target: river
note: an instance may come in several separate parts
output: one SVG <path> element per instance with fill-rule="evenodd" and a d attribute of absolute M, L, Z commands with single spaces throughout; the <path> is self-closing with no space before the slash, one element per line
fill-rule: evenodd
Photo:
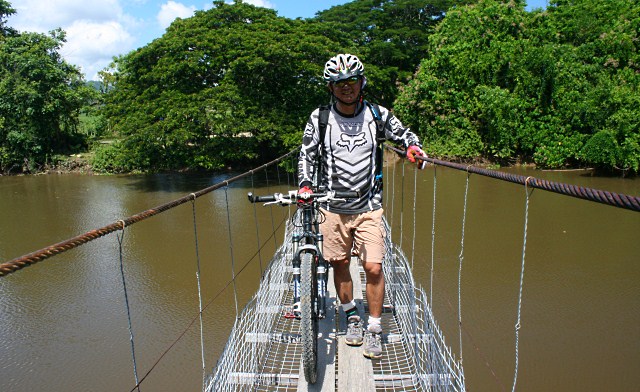
<path fill-rule="evenodd" d="M 146 391 L 196 391 L 202 388 L 203 371 L 198 312 L 198 274 L 202 289 L 205 369 L 209 372 L 222 351 L 237 312 L 255 292 L 260 275 L 283 236 L 266 237 L 286 216 L 285 208 L 254 207 L 246 201 L 246 192 L 264 193 L 287 189 L 292 180 L 283 173 L 246 179 L 126 228 L 122 237 L 111 234 L 0 279 L 0 391 L 130 391 L 135 384 L 127 312 L 120 269 L 122 259 L 130 311 L 137 370 L 140 379 L 153 367 L 140 388 Z M 529 199 L 518 349 L 517 391 L 638 391 L 640 376 L 640 213 L 535 189 Z M 401 180 L 402 164 L 387 173 L 387 190 L 396 190 L 392 209 L 388 195 L 387 219 L 392 223 L 394 242 L 400 242 L 414 265 L 415 280 L 433 295 L 434 314 L 454 351 L 459 355 L 458 292 L 462 301 L 462 357 L 469 391 L 510 391 L 514 382 L 516 332 L 522 264 L 526 198 L 525 187 L 477 175 L 470 175 L 463 242 L 462 227 L 467 173 L 445 168 L 429 168 L 417 176 L 415 207 L 413 170 L 406 166 L 405 180 Z M 225 179 L 228 175 L 103 176 L 59 175 L 0 177 L 0 261 L 5 261 L 174 200 Z M 640 196 L 640 180 L 592 176 L 587 172 L 545 172 L 511 168 L 517 174 Z M 432 242 L 434 178 L 436 183 L 435 233 Z M 415 212 L 415 251 L 411 250 Z M 274 188 L 278 175 L 285 184 Z M 256 256 L 258 237 L 263 250 Z M 459 265 L 462 285 L 458 291 Z"/>

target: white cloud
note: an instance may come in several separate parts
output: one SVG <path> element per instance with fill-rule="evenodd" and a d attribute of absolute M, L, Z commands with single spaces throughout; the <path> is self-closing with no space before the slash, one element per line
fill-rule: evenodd
<path fill-rule="evenodd" d="M 64 28 L 77 20 L 100 21 L 118 19 L 122 14 L 122 8 L 119 3 L 119 0 L 86 0 L 82 1 L 74 0 L 11 0 L 12 7 L 16 9 L 16 14 L 9 19 L 9 24 L 21 31 L 45 32 L 60 27 Z"/>
<path fill-rule="evenodd" d="M 274 8 L 274 5 L 268 1 L 266 0 L 245 0 L 244 2 L 248 4 L 254 5 L 259 7 L 270 8 Z"/>
<path fill-rule="evenodd" d="M 60 53 L 65 57 L 65 59 L 69 62 L 80 66 L 87 79 L 92 80 L 96 79 L 97 72 L 108 66 L 114 56 L 118 54 L 126 53 L 133 47 L 135 40 L 133 36 L 128 32 L 122 24 L 115 21 L 109 21 L 100 23 L 81 21 L 76 21 L 66 28 L 67 34 L 67 41 Z"/>
<path fill-rule="evenodd" d="M 16 13 L 7 19 L 6 24 L 22 32 L 31 32 L 46 33 L 57 28 L 62 28 L 66 33 L 67 42 L 63 46 L 60 52 L 66 61 L 81 68 L 87 80 L 97 80 L 97 72 L 108 66 L 114 56 L 123 55 L 138 47 L 146 45 L 153 39 L 162 35 L 164 30 L 178 17 L 187 18 L 192 16 L 197 8 L 189 4 L 190 0 L 178 1 L 168 0 L 9 0 Z M 269 0 L 243 0 L 247 3 L 266 8 L 275 8 Z M 212 2 L 208 0 L 202 9 L 212 8 Z"/>
<path fill-rule="evenodd" d="M 22 32 L 31 32 L 46 33 L 57 28 L 62 28 L 66 33 L 67 42 L 63 46 L 60 52 L 66 61 L 79 67 L 88 80 L 97 79 L 97 72 L 108 66 L 114 56 L 127 53 L 134 48 L 135 38 L 131 32 L 143 23 L 124 13 L 119 0 L 14 0 L 10 2 L 16 13 L 6 20 L 8 25 Z"/>
<path fill-rule="evenodd" d="M 193 16 L 194 12 L 197 9 L 193 6 L 186 6 L 183 4 L 172 1 L 168 1 L 167 3 L 162 5 L 160 11 L 157 16 L 157 20 L 161 27 L 166 28 L 177 18 L 187 18 Z"/>

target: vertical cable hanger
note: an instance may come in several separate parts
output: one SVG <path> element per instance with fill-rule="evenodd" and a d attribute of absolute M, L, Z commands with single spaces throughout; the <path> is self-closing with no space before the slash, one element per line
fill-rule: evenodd
<path fill-rule="evenodd" d="M 136 384 L 135 388 L 140 391 L 139 379 L 138 379 L 136 359 L 135 352 L 134 340 L 134 336 L 132 328 L 132 323 L 131 319 L 130 308 L 126 283 L 123 264 L 123 244 L 124 232 L 126 224 L 125 224 L 124 220 L 121 220 L 122 226 L 122 233 L 116 235 L 119 246 L 119 263 L 124 294 L 125 303 L 126 307 L 130 340 L 133 368 L 134 376 Z"/>
<path fill-rule="evenodd" d="M 232 279 L 234 291 L 234 300 L 235 304 L 236 318 L 239 318 L 237 291 L 235 276 L 234 254 L 233 245 L 231 225 L 230 211 L 229 207 L 228 198 L 228 182 L 224 188 L 225 192 L 225 197 L 227 217 L 228 225 L 229 243 L 231 260 L 232 274 Z"/>
<path fill-rule="evenodd" d="M 416 211 L 417 189 L 417 176 L 418 168 L 414 166 L 414 180 L 413 203 L 413 228 L 412 243 L 411 250 L 412 248 L 411 259 L 411 263 L 412 271 L 414 268 L 415 245 L 416 231 Z"/>
<path fill-rule="evenodd" d="M 265 176 L 267 187 L 267 192 L 271 194 L 271 191 L 269 181 L 269 177 L 267 168 L 265 168 Z M 269 208 L 271 218 L 272 228 L 272 232 L 275 233 L 275 223 L 273 213 L 273 208 Z M 278 248 L 277 237 L 276 235 L 273 235 L 275 248 L 276 249 Z"/>
<path fill-rule="evenodd" d="M 195 193 L 191 193 L 192 199 L 192 209 L 194 233 L 196 261 L 196 275 L 198 295 L 199 305 L 200 340 L 201 348 L 201 356 L 203 377 L 202 381 L 203 385 L 203 390 L 205 389 L 206 379 L 206 373 L 205 352 L 204 343 L 203 320 L 203 312 L 201 288 L 201 281 L 200 277 L 201 273 L 199 251 L 196 217 L 196 212 L 195 203 L 196 197 Z"/>
<path fill-rule="evenodd" d="M 256 203 L 251 203 L 253 206 L 254 218 L 256 230 L 257 245 L 259 262 L 261 275 L 262 277 L 263 271 L 261 252 L 261 245 L 259 233 L 259 226 L 257 218 L 257 214 Z M 252 191 L 255 195 L 254 178 L 254 173 L 252 169 L 251 174 L 251 181 Z"/>
<path fill-rule="evenodd" d="M 434 268 L 435 258 L 434 260 L 435 238 L 435 232 L 436 210 L 436 205 L 437 183 L 437 165 L 434 165 L 433 186 L 433 196 L 432 219 L 432 229 L 431 260 L 430 283 L 430 291 L 429 300 L 431 309 L 433 310 L 433 288 Z"/>
<path fill-rule="evenodd" d="M 405 193 L 404 186 L 405 172 L 406 162 L 403 158 L 402 162 L 401 191 L 401 200 L 400 221 L 400 238 L 399 243 L 400 249 L 402 249 L 403 241 L 403 224 L 404 202 L 404 197 Z"/>
<path fill-rule="evenodd" d="M 514 378 L 512 390 L 514 392 L 516 388 L 519 362 L 519 331 L 521 327 L 521 316 L 522 298 L 524 278 L 526 248 L 528 225 L 528 217 L 530 196 L 536 188 L 528 189 L 528 183 L 531 177 L 527 177 L 525 181 L 525 193 L 526 197 L 525 210 L 524 228 L 521 269 L 520 280 L 517 316 L 517 320 L 515 326 L 515 363 Z"/>
<path fill-rule="evenodd" d="M 459 340 L 460 358 L 461 364 L 463 359 L 462 340 L 462 321 L 461 298 L 461 278 L 464 255 L 464 248 L 465 232 L 467 209 L 469 184 L 470 174 L 467 170 L 467 175 L 466 182 L 464 200 L 464 205 L 462 221 L 461 238 L 461 246 L 459 256 L 458 258 L 459 262 L 458 279 L 458 313 L 459 335 Z"/>
<path fill-rule="evenodd" d="M 390 226 L 392 237 L 393 235 L 393 224 L 394 216 L 395 196 L 395 175 L 396 165 L 394 162 L 393 166 L 392 175 L 392 189 L 391 194 L 392 192 L 391 209 L 391 217 Z"/>

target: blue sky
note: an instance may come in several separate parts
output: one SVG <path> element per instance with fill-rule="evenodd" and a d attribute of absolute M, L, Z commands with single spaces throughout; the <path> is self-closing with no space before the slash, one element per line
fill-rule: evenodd
<path fill-rule="evenodd" d="M 195 10 L 205 10 L 212 7 L 212 0 L 7 0 L 17 12 L 7 20 L 7 25 L 18 30 L 44 33 L 59 27 L 67 32 L 67 42 L 60 52 L 69 63 L 79 66 L 88 80 L 97 80 L 97 72 L 108 66 L 114 56 L 125 54 L 150 42 L 154 39 L 161 37 L 165 30 L 176 17 L 186 18 L 192 16 Z M 247 3 L 274 9 L 282 16 L 290 18 L 312 18 L 316 12 L 349 2 L 349 0 L 243 0 Z M 528 0 L 528 9 L 546 6 L 548 0 Z"/>

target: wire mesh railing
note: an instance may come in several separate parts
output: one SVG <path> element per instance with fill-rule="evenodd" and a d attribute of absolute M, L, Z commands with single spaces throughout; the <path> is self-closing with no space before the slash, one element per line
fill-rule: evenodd
<path fill-rule="evenodd" d="M 289 221 L 285 234 L 285 242 L 278 250 L 267 268 L 257 292 L 241 313 L 233 328 L 226 346 L 206 386 L 206 392 L 255 390 L 262 391 L 277 391 L 296 390 L 300 378 L 299 373 L 302 350 L 297 320 L 284 317 L 292 305 L 292 275 L 289 262 L 291 258 L 291 238 L 295 226 Z M 385 348 L 385 357 L 380 361 L 373 362 L 373 375 L 376 391 L 465 391 L 463 368 L 446 343 L 443 335 L 436 323 L 423 290 L 415 285 L 407 258 L 398 247 L 391 244 L 390 230 L 387 230 L 387 252 L 384 267 L 389 314 L 382 318 L 386 333 Z"/>

